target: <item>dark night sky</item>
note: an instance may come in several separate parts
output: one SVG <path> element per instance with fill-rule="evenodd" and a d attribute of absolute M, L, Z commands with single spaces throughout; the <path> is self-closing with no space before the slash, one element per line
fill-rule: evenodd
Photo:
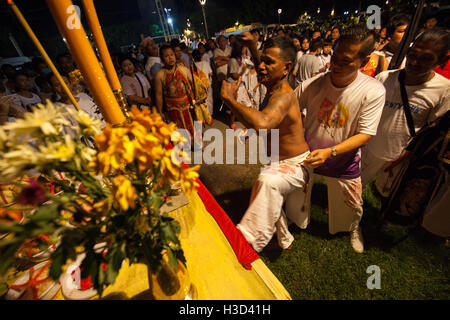
<path fill-rule="evenodd" d="M 344 10 L 354 10 L 358 8 L 359 0 L 246 0 L 206 0 L 206 13 L 210 35 L 227 27 L 233 26 L 236 20 L 245 24 L 255 22 L 266 24 L 278 22 L 277 8 L 283 8 L 281 23 L 295 23 L 299 16 L 307 10 L 310 14 L 314 13 L 320 5 L 322 13 L 329 13 L 332 6 L 335 5 L 336 15 L 342 15 Z M 113 28 L 126 23 L 141 23 L 148 29 L 138 32 L 134 29 L 129 29 L 128 40 L 114 38 L 112 41 L 120 42 L 129 41 L 129 43 L 139 41 L 139 32 L 150 34 L 150 24 L 159 24 L 158 16 L 150 11 L 154 11 L 154 0 L 94 0 L 100 22 L 105 32 L 109 28 L 111 34 L 123 32 Z M 54 46 L 59 50 L 64 49 L 59 32 L 52 18 L 44 0 L 16 0 L 15 2 L 36 34 L 50 49 Z M 29 51 L 34 50 L 21 26 L 4 0 L 0 4 L 0 56 L 8 56 L 16 54 L 8 37 L 8 33 L 12 33 L 26 55 L 30 55 Z M 198 0 L 162 0 L 164 7 L 172 8 L 172 13 L 176 28 L 180 30 L 186 28 L 186 19 L 191 18 L 192 28 L 197 31 L 203 31 L 201 7 Z M 385 0 L 361 0 L 363 10 L 370 4 L 383 4 Z M 147 5 L 147 20 L 143 19 L 142 10 Z M 87 27 L 82 8 L 82 17 L 83 25 Z M 73 3 L 82 7 L 80 0 L 74 0 Z M 56 45 L 55 38 L 59 41 Z"/>

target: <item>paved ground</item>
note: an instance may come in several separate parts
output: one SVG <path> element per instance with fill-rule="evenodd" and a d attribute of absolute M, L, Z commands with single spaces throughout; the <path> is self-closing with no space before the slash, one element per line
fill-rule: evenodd
<path fill-rule="evenodd" d="M 199 172 L 200 178 L 205 185 L 218 202 L 227 213 L 235 224 L 237 224 L 247 208 L 253 183 L 257 179 L 261 165 L 259 164 L 237 164 L 237 155 L 236 146 L 238 143 L 236 139 L 226 141 L 223 146 L 223 157 L 225 162 L 227 153 L 226 150 L 226 144 L 235 143 L 235 150 L 234 154 L 235 164 L 202 164 Z M 225 138 L 225 130 L 231 128 L 226 124 L 229 120 L 225 117 L 219 117 L 219 119 L 214 119 L 212 127 L 221 131 Z M 246 163 L 248 163 L 249 151 L 248 139 L 245 144 L 246 150 Z M 241 124 L 237 123 L 237 127 L 243 127 Z"/>

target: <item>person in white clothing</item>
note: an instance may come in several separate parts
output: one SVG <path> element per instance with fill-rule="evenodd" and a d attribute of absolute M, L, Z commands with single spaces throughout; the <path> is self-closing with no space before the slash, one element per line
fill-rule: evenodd
<path fill-rule="evenodd" d="M 210 63 L 206 61 L 201 59 L 202 55 L 200 51 L 201 50 L 196 49 L 192 51 L 192 55 L 194 62 L 197 68 L 203 71 L 204 73 L 208 78 L 210 86 L 208 89 L 208 95 L 206 101 L 206 103 L 207 109 L 211 116 L 213 115 L 213 99 L 212 84 L 212 80 L 213 72 L 210 66 Z"/>
<path fill-rule="evenodd" d="M 295 190 L 303 190 L 308 180 L 302 161 L 309 155 L 309 149 L 304 138 L 304 133 L 300 111 L 296 97 L 287 80 L 288 75 L 295 58 L 295 48 L 287 37 L 274 37 L 265 42 L 261 58 L 258 52 L 256 39 L 248 32 L 244 32 L 241 41 L 243 45 L 250 48 L 253 61 L 258 67 L 258 75 L 260 82 L 268 88 L 268 92 L 265 103 L 259 111 L 253 108 L 243 105 L 236 101 L 237 92 L 241 83 L 223 82 L 222 86 L 221 97 L 225 103 L 242 123 L 248 128 L 274 130 L 279 130 L 279 165 L 273 163 L 262 171 L 253 187 L 249 206 L 237 227 L 246 239 L 258 253 L 262 251 L 276 232 L 279 246 L 284 249 L 291 249 L 294 239 L 288 228 L 286 214 L 290 215 L 291 211 L 284 212 L 282 208 L 284 201 L 291 203 L 294 209 L 299 203 L 289 196 Z"/>
<path fill-rule="evenodd" d="M 134 104 L 139 107 L 143 106 L 150 107 L 152 102 L 151 103 L 150 88 L 151 90 L 150 84 L 146 77 L 140 72 L 135 72 L 135 66 L 132 58 L 124 56 L 119 61 L 120 65 L 124 75 L 120 78 L 121 85 L 122 83 L 123 92 L 127 99 L 130 106 Z"/>
<path fill-rule="evenodd" d="M 431 30 L 423 33 L 417 38 L 406 56 L 406 65 L 404 71 L 404 81 L 415 132 L 419 131 L 424 125 L 435 120 L 445 114 L 450 108 L 450 81 L 432 70 L 437 66 L 449 59 L 447 53 L 450 49 L 450 35 L 444 31 L 438 30 Z M 362 182 L 365 187 L 373 178 L 377 177 L 375 185 L 381 196 L 386 197 L 390 194 L 392 185 L 402 165 L 392 166 L 393 162 L 402 157 L 406 147 L 411 140 L 402 100 L 400 88 L 399 77 L 401 70 L 393 70 L 380 73 L 376 79 L 382 82 L 386 89 L 386 100 L 378 129 L 378 133 L 362 151 Z"/>
<path fill-rule="evenodd" d="M 330 72 L 320 74 L 303 82 L 296 90 L 301 108 L 305 115 L 305 138 L 311 150 L 310 156 L 303 163 L 310 168 L 312 182 L 317 177 L 324 178 L 328 188 L 329 224 L 329 233 L 334 234 L 340 232 L 350 232 L 351 244 L 356 253 L 364 252 L 364 247 L 361 229 L 359 225 L 363 213 L 362 202 L 362 190 L 360 174 L 360 147 L 366 144 L 376 133 L 385 98 L 385 90 L 382 84 L 376 80 L 359 72 L 359 68 L 367 63 L 374 46 L 374 40 L 373 35 L 369 34 L 365 25 L 357 25 L 347 29 L 341 36 L 331 59 L 331 65 Z M 300 228 L 305 229 L 309 223 L 310 217 L 310 201 L 312 185 L 307 191 L 306 204 L 306 211 L 302 212 L 293 220 Z"/>
<path fill-rule="evenodd" d="M 37 104 L 42 102 L 41 98 L 37 95 L 35 93 L 31 92 L 32 86 L 30 79 L 23 73 L 17 73 L 14 78 L 15 85 L 17 96 L 19 99 L 21 104 L 27 111 L 31 111 L 33 106 Z"/>
<path fill-rule="evenodd" d="M 148 56 L 147 60 L 145 64 L 145 72 L 149 80 L 152 82 L 156 74 L 162 67 L 162 63 L 159 54 L 158 46 L 152 38 L 146 37 L 141 43 L 140 45 Z"/>
<path fill-rule="evenodd" d="M 299 61 L 301 57 L 309 52 L 310 42 L 309 38 L 305 37 L 302 37 L 300 43 L 301 43 L 301 47 L 299 51 L 297 53 L 295 61 L 293 68 L 292 74 L 294 78 L 296 78 L 298 73 L 299 63 Z"/>
<path fill-rule="evenodd" d="M 224 37 L 226 36 L 220 35 L 217 41 L 219 47 L 214 50 L 214 60 L 216 67 L 216 74 L 219 85 L 226 79 L 228 72 L 228 63 L 230 59 L 232 48 L 228 44 L 228 40 Z"/>
<path fill-rule="evenodd" d="M 325 40 L 323 43 L 322 53 L 318 56 L 319 58 L 319 68 L 320 72 L 325 72 L 329 69 L 330 65 L 331 58 L 332 52 L 332 42 L 329 40 Z"/>

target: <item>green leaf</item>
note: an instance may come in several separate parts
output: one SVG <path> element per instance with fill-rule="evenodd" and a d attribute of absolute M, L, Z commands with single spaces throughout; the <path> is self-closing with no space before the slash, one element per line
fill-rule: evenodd
<path fill-rule="evenodd" d="M 61 275 L 62 271 L 62 267 L 63 267 L 66 261 L 66 258 L 63 246 L 58 246 L 58 247 L 52 254 L 52 262 L 50 268 L 50 276 L 55 280 L 59 279 Z"/>
<path fill-rule="evenodd" d="M 8 224 L 0 223 L 0 233 L 9 233 L 11 232 L 18 233 L 22 231 L 23 231 L 23 226 L 19 224 L 15 223 Z"/>
<path fill-rule="evenodd" d="M 4 249 L 6 249 L 6 250 L 2 252 L 1 258 L 0 261 L 0 275 L 2 275 L 6 274 L 8 270 L 12 265 L 14 261 L 14 256 L 17 251 L 21 246 L 23 242 L 24 241 L 20 241 L 12 244 Z"/>
<path fill-rule="evenodd" d="M 45 205 L 41 206 L 34 214 L 30 216 L 30 221 L 36 222 L 45 221 L 50 221 L 58 217 L 59 216 L 58 205 L 53 203 L 54 204 Z"/>
<path fill-rule="evenodd" d="M 167 248 L 168 253 L 168 257 L 169 265 L 175 270 L 177 270 L 178 263 L 177 262 L 177 258 L 173 252 L 171 248 Z"/>
<path fill-rule="evenodd" d="M 178 239 L 170 223 L 161 223 L 160 229 L 161 229 L 162 238 L 167 242 L 174 242 L 174 243 L 178 242 Z"/>
<path fill-rule="evenodd" d="M 7 283 L 5 282 L 0 282 L 0 298 L 8 292 L 9 288 Z"/>

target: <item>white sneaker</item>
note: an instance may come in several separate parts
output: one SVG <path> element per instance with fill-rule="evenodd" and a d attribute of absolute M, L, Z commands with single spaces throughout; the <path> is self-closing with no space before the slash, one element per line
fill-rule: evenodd
<path fill-rule="evenodd" d="M 355 252 L 359 253 L 363 253 L 364 249 L 363 239 L 360 226 L 355 229 L 356 230 L 350 231 L 350 238 L 351 244 Z"/>

